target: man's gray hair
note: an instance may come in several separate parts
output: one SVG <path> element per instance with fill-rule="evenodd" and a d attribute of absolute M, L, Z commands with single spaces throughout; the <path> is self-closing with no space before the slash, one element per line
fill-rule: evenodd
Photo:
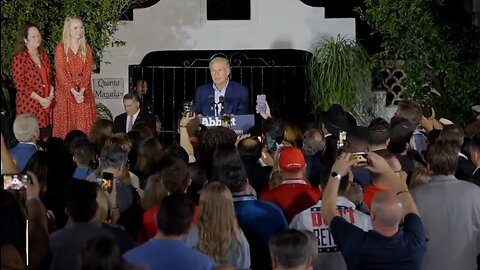
<path fill-rule="evenodd" d="M 209 64 L 209 68 L 211 68 L 212 64 L 215 62 L 220 61 L 224 62 L 228 69 L 229 67 L 230 69 L 230 65 L 229 60 L 224 57 L 221 57 L 217 56 L 210 60 Z"/>
<path fill-rule="evenodd" d="M 99 165 L 102 169 L 109 168 L 118 168 L 124 165 L 128 160 L 128 152 L 120 147 L 120 146 L 112 144 L 113 145 L 108 145 L 104 147 L 101 151 L 100 156 L 100 160 Z"/>
<path fill-rule="evenodd" d="M 269 245 L 271 256 L 274 257 L 283 268 L 294 268 L 299 266 L 305 264 L 309 257 L 313 257 L 313 251 L 310 239 L 303 232 L 293 229 L 289 229 L 274 235 L 269 242 Z"/>
<path fill-rule="evenodd" d="M 325 141 L 323 132 L 317 129 L 312 128 L 306 131 L 305 132 L 303 136 L 303 144 L 302 149 L 305 155 L 314 155 L 322 151 L 325 147 Z M 318 134 L 320 136 L 321 140 L 316 139 L 314 136 Z"/>
<path fill-rule="evenodd" d="M 36 116 L 33 114 L 22 114 L 17 117 L 14 122 L 13 127 L 13 131 L 15 136 L 19 142 L 31 142 L 39 136 L 39 125 Z"/>
<path fill-rule="evenodd" d="M 138 102 L 139 102 L 139 98 L 137 94 L 133 92 L 134 93 L 128 93 L 124 95 L 123 99 L 124 101 L 127 100 L 132 100 Z"/>

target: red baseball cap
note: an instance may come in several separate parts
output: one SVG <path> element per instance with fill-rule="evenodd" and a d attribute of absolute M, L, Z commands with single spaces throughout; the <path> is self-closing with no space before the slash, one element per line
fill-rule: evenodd
<path fill-rule="evenodd" d="M 279 154 L 279 166 L 281 170 L 286 172 L 293 173 L 297 173 L 304 169 L 306 165 L 304 156 L 301 150 L 295 147 L 290 146 L 282 149 Z"/>

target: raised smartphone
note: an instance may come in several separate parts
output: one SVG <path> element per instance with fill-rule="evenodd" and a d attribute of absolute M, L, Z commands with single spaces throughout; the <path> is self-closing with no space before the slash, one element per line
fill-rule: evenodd
<path fill-rule="evenodd" d="M 368 165 L 367 153 L 365 152 L 357 152 L 351 154 L 349 160 L 351 161 L 355 161 L 355 164 L 351 166 L 353 167 L 364 167 Z"/>
<path fill-rule="evenodd" d="M 266 112 L 266 95 L 262 94 L 261 95 L 257 95 L 257 103 L 258 111 L 259 113 L 263 113 Z"/>
<path fill-rule="evenodd" d="M 102 174 L 102 178 L 101 183 L 100 183 L 103 190 L 109 192 L 107 193 L 111 193 L 111 192 L 113 188 L 113 180 L 114 176 L 112 173 L 104 172 Z"/>
<path fill-rule="evenodd" d="M 3 186 L 4 190 L 19 190 L 26 189 L 26 187 L 27 183 L 31 183 L 31 181 L 30 177 L 26 174 L 4 174 L 2 175 L 3 181 Z"/>

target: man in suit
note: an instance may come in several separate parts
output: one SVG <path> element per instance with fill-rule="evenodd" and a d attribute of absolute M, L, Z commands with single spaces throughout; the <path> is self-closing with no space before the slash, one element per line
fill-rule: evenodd
<path fill-rule="evenodd" d="M 426 151 L 427 169 L 432 178 L 429 183 L 414 188 L 411 192 L 416 202 L 427 235 L 429 239 L 424 264 L 422 270 L 447 269 L 477 269 L 477 256 L 480 252 L 480 243 L 479 239 L 480 233 L 480 188 L 472 183 L 458 180 L 454 175 L 458 162 L 459 144 L 451 140 L 441 138 L 429 143 Z"/>
<path fill-rule="evenodd" d="M 208 83 L 197 88 L 195 98 L 195 113 L 205 116 L 220 116 L 224 114 L 229 114 L 240 115 L 249 113 L 248 102 L 249 93 L 247 88 L 239 83 L 229 80 L 230 70 L 230 66 L 227 59 L 220 57 L 215 57 L 210 62 L 209 67 L 213 83 Z"/>
<path fill-rule="evenodd" d="M 333 163 L 336 159 L 338 153 L 337 145 L 340 138 L 339 137 L 341 131 L 349 132 L 351 128 L 355 127 L 357 124 L 355 118 L 349 113 L 344 111 L 343 106 L 336 104 L 332 104 L 327 111 L 321 113 L 323 123 L 322 130 L 324 132 L 325 142 L 325 149 L 323 153 L 323 159 L 328 163 Z"/>
<path fill-rule="evenodd" d="M 133 93 L 129 93 L 124 96 L 123 100 L 123 104 L 126 112 L 115 117 L 113 125 L 113 133 L 127 133 L 132 129 L 134 125 L 141 123 L 145 123 L 153 131 L 151 132 L 155 131 L 156 121 L 155 117 L 147 112 L 140 109 L 139 97 Z"/>
<path fill-rule="evenodd" d="M 15 146 L 9 150 L 10 153 L 19 171 L 23 171 L 27 163 L 32 156 L 38 151 L 37 144 L 36 144 L 40 134 L 39 125 L 35 115 L 31 114 L 22 114 L 17 117 L 14 122 L 13 127 L 13 132 L 19 143 Z"/>
<path fill-rule="evenodd" d="M 471 156 L 472 160 L 476 167 L 474 171 L 470 180 L 475 184 L 479 186 L 480 186 L 480 133 L 476 133 L 472 138 L 471 145 Z M 480 263 L 479 266 L 480 268 Z"/>
<path fill-rule="evenodd" d="M 446 140 L 450 140 L 456 143 L 459 150 L 458 157 L 458 165 L 455 174 L 455 178 L 463 180 L 468 180 L 471 178 L 476 166 L 468 156 L 467 157 L 468 153 L 463 153 L 460 151 L 462 146 L 464 143 L 464 131 L 459 126 L 455 125 L 446 125 L 440 133 L 439 138 Z"/>
<path fill-rule="evenodd" d="M 151 114 L 153 114 L 153 107 L 151 98 L 151 94 L 148 94 L 148 85 L 147 81 L 143 79 L 140 79 L 136 81 L 136 85 L 134 91 L 137 95 L 139 97 L 140 109 Z"/>

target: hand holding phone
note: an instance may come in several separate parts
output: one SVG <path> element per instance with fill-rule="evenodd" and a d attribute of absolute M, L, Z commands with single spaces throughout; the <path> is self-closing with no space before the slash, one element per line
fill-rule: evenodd
<path fill-rule="evenodd" d="M 257 103 L 258 113 L 265 113 L 267 109 L 266 104 L 266 95 L 262 94 L 261 95 L 257 95 Z"/>
<path fill-rule="evenodd" d="M 3 181 L 3 189 L 6 190 L 25 190 L 28 184 L 33 182 L 28 174 L 4 174 L 2 175 Z"/>
<path fill-rule="evenodd" d="M 350 157 L 349 158 L 350 161 L 354 161 L 355 163 L 351 166 L 354 167 L 363 167 L 368 166 L 367 152 L 357 152 L 355 153 L 351 153 Z"/>
<path fill-rule="evenodd" d="M 266 141 L 267 149 L 272 152 L 275 152 L 277 149 L 276 141 L 274 136 L 269 132 L 267 132 L 266 139 Z"/>
<path fill-rule="evenodd" d="M 101 183 L 100 184 L 103 190 L 109 192 L 107 193 L 111 193 L 113 188 L 113 183 L 114 175 L 111 173 L 107 172 L 103 172 L 102 175 Z"/>

